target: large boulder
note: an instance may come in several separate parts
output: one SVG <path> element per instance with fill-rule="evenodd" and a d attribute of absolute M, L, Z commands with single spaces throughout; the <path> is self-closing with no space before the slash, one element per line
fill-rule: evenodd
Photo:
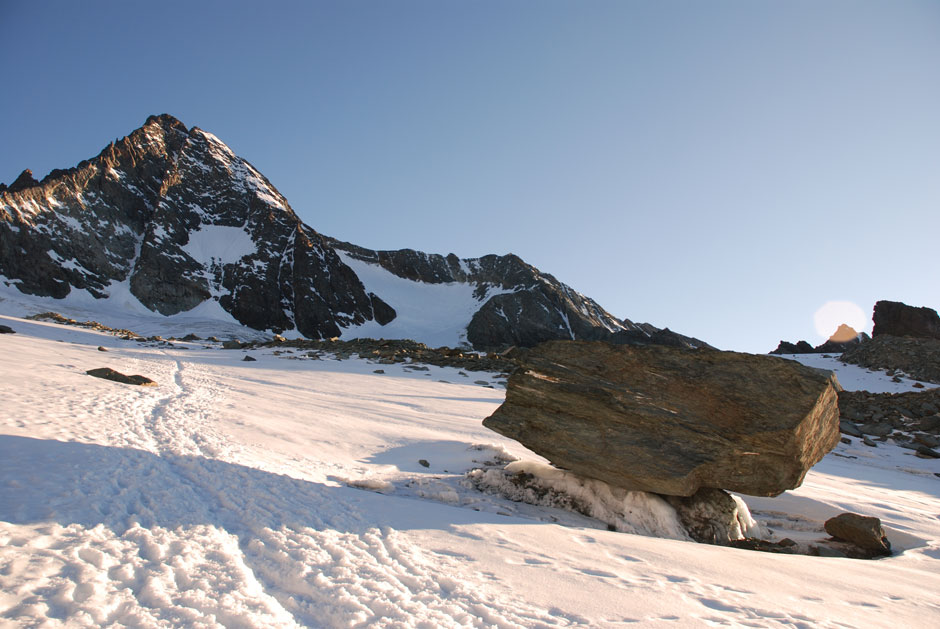
<path fill-rule="evenodd" d="M 774 357 L 708 350 L 691 350 L 671 347 L 615 345 L 602 342 L 554 341 L 535 347 L 522 358 L 522 367 L 509 379 L 506 400 L 483 425 L 516 440 L 558 466 L 623 488 L 679 496 L 692 496 L 702 487 L 719 488 L 752 495 L 772 496 L 800 485 L 807 470 L 832 449 L 839 439 L 837 393 L 841 389 L 833 374 Z"/>
<path fill-rule="evenodd" d="M 873 316 L 874 327 L 872 333 L 875 337 L 885 335 L 902 337 L 907 336 L 923 338 L 940 339 L 940 317 L 935 310 L 925 307 L 913 307 L 900 302 L 882 300 L 875 304 Z"/>

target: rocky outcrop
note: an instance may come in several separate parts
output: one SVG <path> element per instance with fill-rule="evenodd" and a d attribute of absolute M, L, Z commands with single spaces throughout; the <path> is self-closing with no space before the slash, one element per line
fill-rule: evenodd
<path fill-rule="evenodd" d="M 795 344 L 781 340 L 777 348 L 769 353 L 778 355 L 789 354 L 830 353 L 841 353 L 868 340 L 870 337 L 865 333 L 860 334 L 846 324 L 841 324 L 834 334 L 825 342 L 815 347 L 811 346 L 808 342 L 801 340 Z"/>
<path fill-rule="evenodd" d="M 800 340 L 796 344 L 782 340 L 781 340 L 776 349 L 770 352 L 770 354 L 780 355 L 785 354 L 800 354 L 815 353 L 816 351 L 814 347 L 804 340 Z"/>
<path fill-rule="evenodd" d="M 840 357 L 841 361 L 873 369 L 881 369 L 902 372 L 915 379 L 937 383 L 940 383 L 940 340 L 928 338 L 900 337 L 881 334 L 847 350 Z"/>
<path fill-rule="evenodd" d="M 940 340 L 940 317 L 935 310 L 925 307 L 913 307 L 900 302 L 882 300 L 875 304 L 873 316 L 874 326 L 872 335 L 876 337 L 884 335 L 899 337 L 913 337 Z"/>
<path fill-rule="evenodd" d="M 68 170 L 55 170 L 38 183 L 27 170 L 11 186 L 0 188 L 0 276 L 26 294 L 63 298 L 74 290 L 84 290 L 99 299 L 111 295 L 117 285 L 124 285 L 144 306 L 161 315 L 179 314 L 212 299 L 246 327 L 277 332 L 294 329 L 307 338 L 337 337 L 346 329 L 373 321 L 384 327 L 399 315 L 381 295 L 368 291 L 348 263 L 349 258 L 377 265 L 397 276 L 417 283 L 470 283 L 479 303 L 466 329 L 466 341 L 479 350 L 533 345 L 549 339 L 597 339 L 627 333 L 637 342 L 665 342 L 683 345 L 685 337 L 620 321 L 590 299 L 512 255 L 462 259 L 408 250 L 374 251 L 325 237 L 300 221 L 282 195 L 258 171 L 211 134 L 164 114 L 150 117 L 140 129 L 106 147 L 99 155 Z"/>
<path fill-rule="evenodd" d="M 832 374 L 773 357 L 706 350 L 690 350 L 658 346 L 619 346 L 601 342 L 548 342 L 520 357 L 522 368 L 509 378 L 506 402 L 484 421 L 486 427 L 518 441 L 560 467 L 619 487 L 669 495 L 690 496 L 704 486 L 748 494 L 770 496 L 800 485 L 807 470 L 833 448 L 838 440 L 837 382 Z"/>

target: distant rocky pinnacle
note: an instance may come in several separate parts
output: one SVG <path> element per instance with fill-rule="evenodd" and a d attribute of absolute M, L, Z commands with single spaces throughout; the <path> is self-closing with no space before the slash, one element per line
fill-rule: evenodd
<path fill-rule="evenodd" d="M 343 260 L 355 260 L 380 266 L 402 279 L 433 284 L 458 282 L 473 285 L 479 306 L 466 329 L 466 341 L 478 349 L 534 345 L 542 341 L 567 338 L 690 345 L 705 344 L 672 332 L 615 318 L 596 303 L 513 255 L 466 259 L 411 251 L 374 251 L 325 237 L 300 221 L 286 200 L 263 175 L 214 136 L 165 114 L 148 118 L 145 125 L 106 147 L 99 155 L 67 170 L 55 170 L 38 183 L 27 169 L 8 187 L 0 186 L 0 276 L 26 294 L 63 298 L 76 288 L 102 299 L 117 290 L 127 290 L 150 310 L 167 316 L 188 311 L 212 299 L 241 323 L 254 329 L 281 332 L 294 329 L 308 338 L 338 337 L 345 328 L 372 321 L 384 326 L 396 318 L 397 312 L 379 295 L 367 291 L 358 274 Z"/>
<path fill-rule="evenodd" d="M 793 343 L 781 340 L 777 348 L 769 353 L 774 354 L 840 353 L 871 338 L 864 332 L 860 334 L 843 322 L 825 343 L 814 347 L 804 340 Z"/>

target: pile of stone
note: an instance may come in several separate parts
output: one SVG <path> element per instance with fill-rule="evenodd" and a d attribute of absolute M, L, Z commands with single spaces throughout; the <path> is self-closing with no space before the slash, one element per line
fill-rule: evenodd
<path fill-rule="evenodd" d="M 839 393 L 840 429 L 843 434 L 861 439 L 865 444 L 875 448 L 879 442 L 886 442 L 890 439 L 902 447 L 912 449 L 920 458 L 940 458 L 940 454 L 937 450 L 940 445 L 940 389 L 928 389 L 921 392 L 909 392 L 894 394 L 877 394 L 861 391 Z"/>
<path fill-rule="evenodd" d="M 840 359 L 844 362 L 854 364 L 871 369 L 881 369 L 898 371 L 912 378 L 928 382 L 940 383 L 940 340 L 923 338 L 880 335 L 843 353 Z"/>
<path fill-rule="evenodd" d="M 95 321 L 78 321 L 55 312 L 44 312 L 26 317 L 26 319 L 40 321 L 47 321 L 65 325 L 75 326 L 102 332 L 108 333 L 126 340 L 136 340 L 144 338 L 134 332 L 126 329 L 113 328 Z"/>
<path fill-rule="evenodd" d="M 409 340 L 363 338 L 344 341 L 337 339 L 318 340 L 300 339 L 287 340 L 277 335 L 274 340 L 262 342 L 227 341 L 222 344 L 225 349 L 235 349 L 276 348 L 280 351 L 290 349 L 329 354 L 338 359 L 348 359 L 356 356 L 374 361 L 379 364 L 418 363 L 446 367 L 453 367 L 469 371 L 512 372 L 517 368 L 516 356 L 519 352 L 508 351 L 501 353 L 482 354 L 467 350 L 444 347 L 432 348 L 422 343 Z"/>

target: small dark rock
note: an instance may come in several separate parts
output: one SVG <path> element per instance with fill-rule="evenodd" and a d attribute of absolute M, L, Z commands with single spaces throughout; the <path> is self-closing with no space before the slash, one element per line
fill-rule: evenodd
<path fill-rule="evenodd" d="M 377 369 L 372 372 L 378 374 L 383 374 L 385 373 L 384 369 Z"/>
<path fill-rule="evenodd" d="M 867 436 L 864 436 L 862 440 L 865 445 L 871 447 L 877 447 L 877 444 Z"/>
<path fill-rule="evenodd" d="M 4 325 L 0 325 L 0 334 L 13 334 L 16 332 L 11 327 Z"/>
<path fill-rule="evenodd" d="M 842 419 L 839 425 L 841 433 L 860 438 L 864 435 L 863 434 L 856 425 L 849 421 Z"/>
<path fill-rule="evenodd" d="M 243 342 L 233 339 L 227 340 L 222 343 L 222 349 L 241 349 L 243 346 Z"/>
<path fill-rule="evenodd" d="M 916 456 L 920 458 L 926 458 L 935 459 L 940 458 L 940 453 L 924 445 L 918 445 L 915 452 Z"/>
<path fill-rule="evenodd" d="M 249 355 L 245 355 L 243 359 L 241 360 L 244 362 L 253 362 L 257 360 L 253 357 Z"/>
<path fill-rule="evenodd" d="M 848 445 L 852 443 L 850 438 L 846 437 L 842 437 L 841 439 L 840 437 L 840 442 L 844 444 Z"/>
<path fill-rule="evenodd" d="M 419 459 L 418 462 L 422 467 L 429 468 L 430 466 L 429 462 L 425 459 Z"/>
<path fill-rule="evenodd" d="M 940 447 L 940 440 L 937 436 L 925 434 L 916 434 L 913 438 L 914 441 L 918 443 L 926 446 L 932 448 Z"/>
<path fill-rule="evenodd" d="M 105 347 L 101 346 L 99 346 L 98 345 L 97 350 L 101 352 L 106 352 L 108 351 Z"/>
<path fill-rule="evenodd" d="M 157 386 L 156 382 L 142 375 L 126 375 L 107 367 L 88 370 L 86 372 L 88 375 L 121 383 L 142 386 Z"/>

